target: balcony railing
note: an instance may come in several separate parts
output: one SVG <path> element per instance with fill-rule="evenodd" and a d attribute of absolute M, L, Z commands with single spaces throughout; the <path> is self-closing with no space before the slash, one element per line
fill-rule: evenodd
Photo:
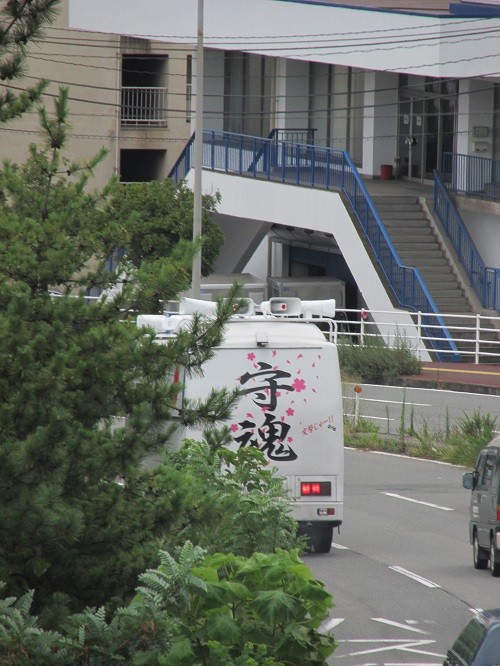
<path fill-rule="evenodd" d="M 121 126 L 158 126 L 165 127 L 167 124 L 167 101 L 168 89 L 163 87 L 122 87 L 121 92 Z"/>
<path fill-rule="evenodd" d="M 500 160 L 462 154 L 445 152 L 443 156 L 442 175 L 444 183 L 450 191 L 478 197 L 496 200 L 500 200 Z"/>
<path fill-rule="evenodd" d="M 435 352 L 439 360 L 458 361 L 460 357 L 455 344 L 448 333 L 437 308 L 418 270 L 403 265 L 397 253 L 351 158 L 346 151 L 213 130 L 203 130 L 202 164 L 204 168 L 285 183 L 299 184 L 322 189 L 342 191 L 351 205 L 354 213 L 367 238 L 397 300 L 402 307 L 411 309 L 415 312 L 433 313 L 432 317 L 424 317 L 422 325 L 428 343 Z M 194 142 L 192 136 L 185 149 L 172 169 L 170 176 L 177 182 L 185 177 L 193 164 Z"/>

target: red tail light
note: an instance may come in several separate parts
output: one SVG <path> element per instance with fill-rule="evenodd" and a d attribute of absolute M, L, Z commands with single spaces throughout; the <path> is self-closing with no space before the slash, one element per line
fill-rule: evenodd
<path fill-rule="evenodd" d="M 331 496 L 331 482 L 316 482 L 301 482 L 301 490 L 300 492 L 301 496 Z"/>
<path fill-rule="evenodd" d="M 496 516 L 496 520 L 499 521 L 500 521 L 500 505 L 497 505 Z"/>

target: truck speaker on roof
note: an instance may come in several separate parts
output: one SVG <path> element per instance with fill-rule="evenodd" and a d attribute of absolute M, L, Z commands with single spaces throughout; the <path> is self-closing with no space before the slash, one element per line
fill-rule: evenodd
<path fill-rule="evenodd" d="M 302 315 L 303 311 L 301 299 L 294 297 L 272 297 L 267 301 L 263 302 L 260 307 L 264 313 L 280 316 L 297 317 Z"/>
<path fill-rule="evenodd" d="M 336 313 L 336 303 L 335 299 L 327 299 L 323 300 L 302 300 L 303 313 L 305 317 L 309 317 L 313 316 L 322 317 L 334 318 Z"/>
<path fill-rule="evenodd" d="M 179 314 L 215 314 L 217 306 L 216 302 L 198 299 L 184 297 L 180 299 Z"/>

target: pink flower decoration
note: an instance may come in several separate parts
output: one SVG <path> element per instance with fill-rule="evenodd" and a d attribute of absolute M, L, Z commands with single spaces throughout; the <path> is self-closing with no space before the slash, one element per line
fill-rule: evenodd
<path fill-rule="evenodd" d="M 255 358 L 255 354 L 253 353 L 249 353 L 247 356 L 247 358 L 248 360 L 253 361 Z"/>
<path fill-rule="evenodd" d="M 273 350 L 272 353 L 273 358 L 275 355 L 276 357 L 276 352 L 277 354 L 276 350 Z"/>
<path fill-rule="evenodd" d="M 290 443 L 293 442 L 293 437 L 289 437 L 286 439 L 288 440 L 286 441 Z"/>
<path fill-rule="evenodd" d="M 294 414 L 294 410 L 292 408 L 288 408 L 286 411 L 286 414 L 289 416 L 293 416 Z"/>
<path fill-rule="evenodd" d="M 300 353 L 297 357 L 298 359 L 303 358 L 303 355 L 301 354 Z"/>
<path fill-rule="evenodd" d="M 306 389 L 306 385 L 304 380 L 296 378 L 292 386 L 296 392 L 300 392 Z"/>
<path fill-rule="evenodd" d="M 236 424 L 232 424 L 231 429 L 234 433 L 235 432 L 238 430 L 239 426 Z"/>

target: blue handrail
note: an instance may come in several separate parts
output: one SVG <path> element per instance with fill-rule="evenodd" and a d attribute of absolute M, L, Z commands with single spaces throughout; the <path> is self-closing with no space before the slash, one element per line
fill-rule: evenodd
<path fill-rule="evenodd" d="M 471 155 L 444 152 L 441 171 L 443 180 L 449 190 L 466 194 L 468 196 L 492 199 L 500 199 L 500 160 Z"/>
<path fill-rule="evenodd" d="M 281 182 L 305 185 L 316 188 L 340 190 L 345 194 L 370 244 L 382 270 L 399 304 L 403 307 L 428 314 L 422 317 L 422 324 L 429 343 L 436 353 L 439 360 L 459 361 L 458 351 L 418 270 L 402 264 L 370 197 L 349 154 L 345 151 L 307 144 L 296 143 L 213 130 L 203 130 L 202 166 L 209 169 Z M 193 163 L 194 147 L 193 136 L 169 175 L 177 182 L 185 176 Z"/>
<path fill-rule="evenodd" d="M 471 285 L 480 300 L 482 307 L 496 310 L 500 315 L 500 269 L 486 266 L 469 233 L 446 187 L 444 177 L 435 169 L 434 174 L 434 208 L 452 245 L 457 253 L 458 258 L 465 270 Z"/>

